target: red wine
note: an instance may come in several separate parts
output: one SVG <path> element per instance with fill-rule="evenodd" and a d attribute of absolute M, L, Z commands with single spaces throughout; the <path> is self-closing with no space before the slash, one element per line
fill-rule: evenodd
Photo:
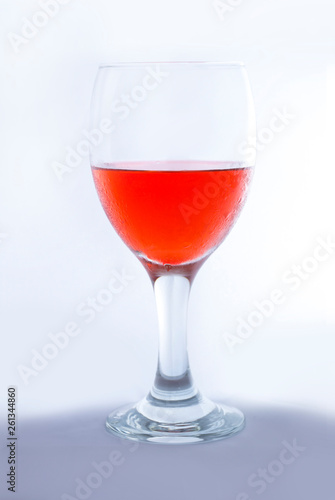
<path fill-rule="evenodd" d="M 202 259 L 218 246 L 230 230 L 240 211 L 251 176 L 251 168 L 242 166 L 237 163 L 179 162 L 149 163 L 143 164 L 106 164 L 101 167 L 92 167 L 93 175 L 98 194 L 104 209 L 111 223 L 124 241 L 141 259 L 167 267 L 182 265 Z"/>

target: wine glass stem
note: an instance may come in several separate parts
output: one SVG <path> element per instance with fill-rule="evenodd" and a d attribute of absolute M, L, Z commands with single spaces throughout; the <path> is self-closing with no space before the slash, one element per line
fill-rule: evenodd
<path fill-rule="evenodd" d="M 187 315 L 189 294 L 191 285 L 189 279 L 183 276 L 177 275 L 165 275 L 157 278 L 154 283 L 154 289 L 158 314 L 159 332 L 159 353 L 158 366 L 155 381 L 151 393 L 154 398 L 167 401 L 180 401 L 188 399 L 196 395 L 197 391 L 194 387 L 189 367 L 187 348 Z"/>

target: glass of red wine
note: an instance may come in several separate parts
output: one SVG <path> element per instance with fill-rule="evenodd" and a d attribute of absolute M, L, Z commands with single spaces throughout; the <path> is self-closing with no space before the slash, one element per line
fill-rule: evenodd
<path fill-rule="evenodd" d="M 203 396 L 194 385 L 189 366 L 186 339 L 187 308 L 190 288 L 197 271 L 228 234 L 244 204 L 254 165 L 253 149 L 247 146 L 255 140 L 255 122 L 252 98 L 246 71 L 242 63 L 200 62 L 166 62 L 162 63 L 117 63 L 100 67 L 96 79 L 91 108 L 91 127 L 95 140 L 91 150 L 91 163 L 94 181 L 101 202 L 107 216 L 116 231 L 144 266 L 152 282 L 157 305 L 159 330 L 159 349 L 157 373 L 149 394 L 138 403 L 114 410 L 107 418 L 106 428 L 116 435 L 134 440 L 158 443 L 191 443 L 215 440 L 230 436 L 244 427 L 244 415 L 237 409 L 215 403 Z"/>

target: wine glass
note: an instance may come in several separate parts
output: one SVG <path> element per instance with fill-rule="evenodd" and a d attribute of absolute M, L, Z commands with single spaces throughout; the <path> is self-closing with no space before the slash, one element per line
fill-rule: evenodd
<path fill-rule="evenodd" d="M 215 440 L 230 436 L 244 427 L 244 415 L 237 409 L 214 403 L 202 395 L 194 385 L 189 366 L 186 341 L 187 305 L 192 282 L 200 267 L 225 238 L 235 221 L 244 203 L 254 164 L 253 150 L 248 145 L 255 137 L 255 122 L 251 92 L 243 63 L 201 62 L 165 62 L 161 63 L 118 63 L 100 66 L 96 79 L 91 106 L 91 125 L 97 139 L 91 149 L 91 163 L 94 182 L 105 213 L 119 235 L 144 266 L 152 282 L 157 305 L 159 329 L 159 346 L 158 367 L 153 386 L 148 395 L 136 404 L 114 410 L 107 418 L 106 428 L 116 435 L 134 440 L 161 443 L 189 443 Z"/>

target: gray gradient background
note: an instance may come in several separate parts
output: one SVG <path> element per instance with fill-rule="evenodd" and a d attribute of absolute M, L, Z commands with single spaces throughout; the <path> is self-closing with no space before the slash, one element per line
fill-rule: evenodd
<path fill-rule="evenodd" d="M 20 33 L 23 17 L 30 19 L 40 8 L 38 2 L 3 0 L 0 7 L 2 48 L 0 90 L 2 117 L 0 127 L 2 159 L 0 174 L 0 425 L 2 446 L 6 431 L 6 389 L 10 384 L 18 387 L 18 491 L 15 496 L 5 491 L 6 453 L 2 447 L 0 458 L 0 499 L 61 500 L 62 493 L 74 494 L 76 478 L 84 478 L 93 471 L 91 462 L 104 460 L 113 449 L 121 449 L 125 460 L 89 497 L 96 500 L 143 498 L 203 498 L 243 500 L 240 493 L 269 500 L 332 497 L 332 471 L 335 453 L 334 430 L 335 425 L 334 304 L 335 253 L 331 253 L 293 292 L 283 281 L 283 275 L 314 253 L 319 238 L 335 238 L 334 211 L 335 60 L 334 9 L 333 2 L 242 0 L 221 19 L 210 0 L 162 1 L 71 0 L 16 54 L 7 38 L 10 32 Z M 191 364 L 197 384 L 210 397 L 237 404 L 247 413 L 247 429 L 233 439 L 207 445 L 175 447 L 141 445 L 134 453 L 103 430 L 105 416 L 114 406 L 143 397 L 152 382 L 157 356 L 157 324 L 151 287 L 145 271 L 117 237 L 105 217 L 94 191 L 87 157 L 59 183 L 53 169 L 54 161 L 64 162 L 67 147 L 75 148 L 88 128 L 89 102 L 98 63 L 114 59 L 212 59 L 245 60 L 255 100 L 259 131 L 267 127 L 276 110 L 287 110 L 295 118 L 259 152 L 252 190 L 238 223 L 223 245 L 202 268 L 194 284 L 190 302 L 189 345 Z M 48 334 L 62 331 L 68 322 L 77 322 L 81 332 L 26 386 L 18 372 L 19 364 L 30 365 L 32 348 L 40 351 L 49 340 Z M 286 299 L 243 343 L 230 352 L 225 341 L 225 333 L 236 333 L 237 322 L 255 309 L 254 302 L 268 298 L 275 287 L 284 291 Z M 307 449 L 260 495 L 247 485 L 248 476 L 277 458 L 283 442 L 295 440 Z M 77 306 L 104 289 L 114 272 L 125 270 L 134 278 L 89 324 L 76 312 Z"/>

